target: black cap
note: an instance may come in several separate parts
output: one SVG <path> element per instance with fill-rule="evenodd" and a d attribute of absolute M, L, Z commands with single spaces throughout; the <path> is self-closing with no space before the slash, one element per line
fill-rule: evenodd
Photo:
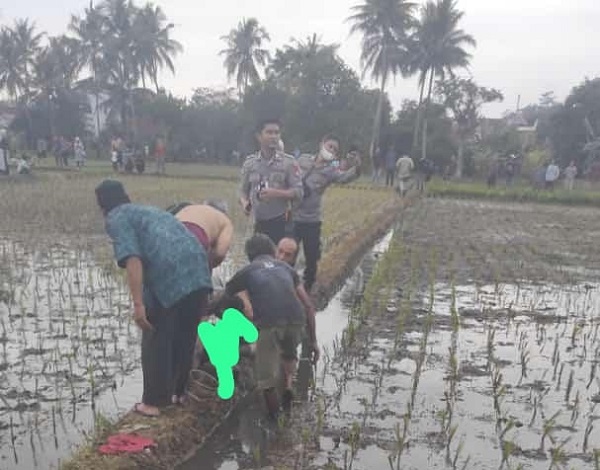
<path fill-rule="evenodd" d="M 98 204 L 105 214 L 108 214 L 111 210 L 120 205 L 132 202 L 125 191 L 123 184 L 118 181 L 117 180 L 104 180 L 100 185 L 98 185 L 95 190 Z"/>

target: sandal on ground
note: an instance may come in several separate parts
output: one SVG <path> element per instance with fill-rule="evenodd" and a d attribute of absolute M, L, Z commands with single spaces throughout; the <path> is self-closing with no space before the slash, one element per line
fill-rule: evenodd
<path fill-rule="evenodd" d="M 134 412 L 148 418 L 155 418 L 159 416 L 161 412 L 153 413 L 149 413 L 145 411 L 144 411 L 139 407 L 144 404 L 142 403 L 136 403 L 133 408 Z"/>

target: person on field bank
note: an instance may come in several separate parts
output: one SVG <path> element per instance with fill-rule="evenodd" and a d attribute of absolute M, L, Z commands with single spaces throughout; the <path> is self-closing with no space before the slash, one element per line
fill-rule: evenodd
<path fill-rule="evenodd" d="M 571 161 L 568 167 L 564 170 L 565 180 L 565 187 L 568 191 L 572 191 L 574 189 L 575 179 L 578 173 L 578 169 L 575 163 L 575 161 Z"/>
<path fill-rule="evenodd" d="M 379 146 L 377 146 L 374 151 L 373 156 L 372 184 L 377 185 L 381 180 L 382 173 L 384 165 L 384 161 L 383 156 L 381 150 Z"/>
<path fill-rule="evenodd" d="M 293 218 L 294 236 L 298 244 L 302 244 L 306 263 L 304 274 L 304 282 L 307 292 L 311 290 L 316 279 L 317 267 L 321 252 L 322 199 L 327 188 L 334 183 L 346 184 L 360 177 L 360 159 L 356 159 L 353 167 L 345 171 L 331 165 L 339 153 L 340 143 L 339 139 L 333 135 L 326 135 L 320 143 L 318 152 L 315 156 L 303 155 L 298 159 L 302 172 L 302 183 L 304 187 L 302 200 L 294 206 L 292 214 Z"/>
<path fill-rule="evenodd" d="M 85 164 L 86 153 L 84 145 L 80 138 L 77 136 L 74 141 L 74 152 L 76 167 L 80 170 Z"/>
<path fill-rule="evenodd" d="M 142 353 L 143 393 L 142 402 L 135 405 L 134 411 L 145 416 L 156 416 L 160 414 L 160 408 L 171 404 L 173 396 L 183 397 L 187 386 L 198 332 L 192 326 L 197 324 L 207 304 L 208 297 L 212 291 L 212 286 L 207 253 L 188 229 L 168 212 L 148 206 L 132 204 L 121 182 L 106 179 L 95 190 L 98 204 L 104 214 L 106 230 L 113 243 L 114 255 L 119 266 L 125 270 L 134 308 L 134 321 L 142 330 Z"/>
<path fill-rule="evenodd" d="M 396 170 L 396 165 L 398 158 L 397 153 L 395 149 L 393 144 L 390 144 L 384 158 L 385 162 L 386 176 L 386 186 L 394 187 L 394 177 Z"/>
<path fill-rule="evenodd" d="M 166 162 L 165 164 L 166 156 L 166 142 L 162 136 L 156 140 L 155 147 L 156 170 L 155 171 L 156 174 L 166 174 Z"/>
<path fill-rule="evenodd" d="M 413 160 L 407 155 L 403 155 L 398 161 L 396 165 L 396 173 L 398 185 L 398 191 L 401 197 L 403 197 L 407 194 L 408 190 L 408 185 L 415 167 Z"/>
<path fill-rule="evenodd" d="M 279 150 L 281 140 L 280 122 L 275 119 L 269 119 L 261 122 L 257 128 L 256 137 L 260 145 L 260 150 L 246 158 L 241 171 L 240 203 L 248 217 L 252 212 L 255 220 L 254 232 L 267 234 L 275 244 L 285 236 L 289 203 L 302 198 L 303 192 L 299 166 L 295 159 Z"/>
<path fill-rule="evenodd" d="M 287 264 L 275 259 L 276 247 L 270 238 L 264 234 L 256 234 L 246 242 L 245 249 L 250 264 L 238 271 L 227 284 L 225 290 L 227 295 L 233 296 L 242 291 L 247 291 L 252 306 L 254 323 L 259 331 L 255 357 L 255 375 L 258 389 L 263 392 L 269 416 L 273 419 L 277 419 L 280 408 L 280 402 L 277 392 L 279 372 L 283 366 L 284 376 L 284 390 L 281 401 L 282 407 L 286 414 L 290 412 L 293 400 L 293 381 L 297 360 L 297 348 L 301 341 L 305 326 L 307 324 L 311 341 L 312 359 L 315 364 L 319 357 L 319 350 L 316 340 L 315 314 L 314 309 L 307 311 L 303 308 L 303 303 L 310 303 L 309 299 L 299 300 L 308 295 L 303 289 L 298 274 Z"/>
<path fill-rule="evenodd" d="M 550 189 L 553 190 L 556 182 L 560 175 L 560 169 L 558 165 L 557 165 L 555 161 L 551 161 L 546 170 L 545 179 L 546 185 L 546 189 Z"/>

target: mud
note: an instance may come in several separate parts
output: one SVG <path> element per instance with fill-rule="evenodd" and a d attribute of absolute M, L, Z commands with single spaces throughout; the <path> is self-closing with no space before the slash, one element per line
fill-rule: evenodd
<path fill-rule="evenodd" d="M 258 407 L 244 416 L 181 470 L 202 469 L 296 468 L 317 469 L 499 469 L 598 469 L 600 380 L 597 373 L 600 294 L 596 240 L 600 225 L 595 209 L 426 199 L 407 210 L 386 254 L 381 259 L 363 294 L 353 298 L 363 299 L 362 308 L 351 302 L 344 304 L 351 321 L 331 344 L 316 374 L 316 380 L 295 406 L 293 422 L 283 429 L 262 429 Z"/>

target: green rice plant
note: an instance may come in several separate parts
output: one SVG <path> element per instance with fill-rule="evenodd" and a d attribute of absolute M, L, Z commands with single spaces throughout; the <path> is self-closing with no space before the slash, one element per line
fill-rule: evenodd
<path fill-rule="evenodd" d="M 352 425 L 349 435 L 349 442 L 351 450 L 350 459 L 348 467 L 347 468 L 345 463 L 344 467 L 345 469 L 352 470 L 353 464 L 359 449 L 361 433 L 360 435 L 360 426 L 355 421 Z"/>
<path fill-rule="evenodd" d="M 594 428 L 593 424 L 596 405 L 594 402 L 590 407 L 590 410 L 588 414 L 588 419 L 586 427 L 584 432 L 584 436 L 582 448 L 583 448 L 583 453 L 587 453 L 589 441 L 589 437 Z"/>
<path fill-rule="evenodd" d="M 567 404 L 569 403 L 570 396 L 572 389 L 574 381 L 574 370 L 571 370 L 567 384 L 565 398 L 566 405 Z"/>
<path fill-rule="evenodd" d="M 557 447 L 550 449 L 550 453 L 551 461 L 549 468 L 549 470 L 557 470 L 566 468 L 567 461 L 567 457 L 563 447 L 569 442 L 570 438 L 568 438 L 563 441 Z"/>
<path fill-rule="evenodd" d="M 544 452 L 545 444 L 546 439 L 549 439 L 552 444 L 555 444 L 556 440 L 554 436 L 554 432 L 556 428 L 556 420 L 561 413 L 561 411 L 557 411 L 553 416 L 548 419 L 544 421 L 543 428 L 543 433 L 541 439 L 540 446 L 539 448 L 540 452 Z"/>

